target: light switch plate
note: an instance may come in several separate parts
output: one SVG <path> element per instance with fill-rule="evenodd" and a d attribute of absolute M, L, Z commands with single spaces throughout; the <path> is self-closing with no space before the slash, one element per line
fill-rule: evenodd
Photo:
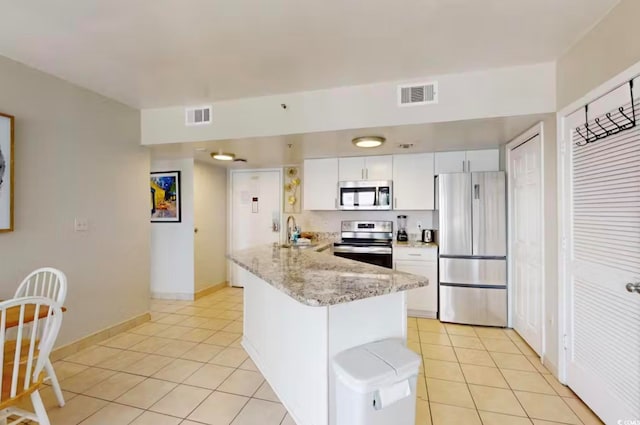
<path fill-rule="evenodd" d="M 77 232 L 81 232 L 88 231 L 89 227 L 88 219 L 86 218 L 75 218 L 74 223 L 74 230 Z"/>

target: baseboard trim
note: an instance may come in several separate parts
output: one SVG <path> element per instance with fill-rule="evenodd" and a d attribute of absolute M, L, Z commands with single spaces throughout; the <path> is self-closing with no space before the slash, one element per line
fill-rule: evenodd
<path fill-rule="evenodd" d="M 194 299 L 194 293 L 181 293 L 159 292 L 151 292 L 151 298 L 154 299 L 170 300 L 193 301 Z"/>
<path fill-rule="evenodd" d="M 408 309 L 408 316 L 410 317 L 421 318 L 436 319 L 437 317 L 437 312 L 428 311 L 422 310 L 418 310 Z"/>
<path fill-rule="evenodd" d="M 54 361 L 62 359 L 78 352 L 90 346 L 106 340 L 110 338 L 151 320 L 151 315 L 147 312 L 99 331 L 77 340 L 71 343 L 55 349 L 51 352 L 50 357 L 51 361 Z"/>
<path fill-rule="evenodd" d="M 227 281 L 224 281 L 217 284 L 212 285 L 206 288 L 200 290 L 195 293 L 194 296 L 195 300 L 197 300 L 201 298 L 216 292 L 229 286 Z"/>

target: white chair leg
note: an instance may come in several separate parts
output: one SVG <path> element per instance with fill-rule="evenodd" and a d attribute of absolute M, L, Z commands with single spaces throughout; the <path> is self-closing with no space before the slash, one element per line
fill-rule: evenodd
<path fill-rule="evenodd" d="M 38 389 L 31 394 L 31 399 L 34 410 L 35 415 L 37 416 L 39 425 L 51 425 L 45 408 Z"/>
<path fill-rule="evenodd" d="M 65 402 L 63 394 L 52 364 L 48 358 L 45 363 L 44 367 L 51 382 L 52 387 L 58 402 L 59 407 L 63 407 L 65 404 Z"/>

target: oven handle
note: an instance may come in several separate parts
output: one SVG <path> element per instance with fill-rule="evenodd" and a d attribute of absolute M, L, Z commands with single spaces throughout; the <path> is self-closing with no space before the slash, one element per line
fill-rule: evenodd
<path fill-rule="evenodd" d="M 366 247 L 344 246 L 334 246 L 333 251 L 335 253 L 357 253 L 366 254 L 383 255 L 387 255 L 392 254 L 392 247 Z"/>

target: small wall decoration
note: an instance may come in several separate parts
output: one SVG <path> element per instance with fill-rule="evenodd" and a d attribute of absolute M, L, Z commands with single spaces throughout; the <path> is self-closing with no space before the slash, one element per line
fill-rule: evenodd
<path fill-rule="evenodd" d="M 301 213 L 301 201 L 300 197 L 301 189 L 301 180 L 298 167 L 286 167 L 285 170 L 284 199 L 284 213 Z"/>
<path fill-rule="evenodd" d="M 177 223 L 181 222 L 181 202 L 180 179 L 180 171 L 169 171 L 165 172 L 152 172 L 150 178 L 151 222 L 156 223 L 166 222 L 173 223 Z"/>
<path fill-rule="evenodd" d="M 14 219 L 13 205 L 14 191 L 14 117 L 6 114 L 0 113 L 0 232 L 9 232 L 13 231 Z"/>

